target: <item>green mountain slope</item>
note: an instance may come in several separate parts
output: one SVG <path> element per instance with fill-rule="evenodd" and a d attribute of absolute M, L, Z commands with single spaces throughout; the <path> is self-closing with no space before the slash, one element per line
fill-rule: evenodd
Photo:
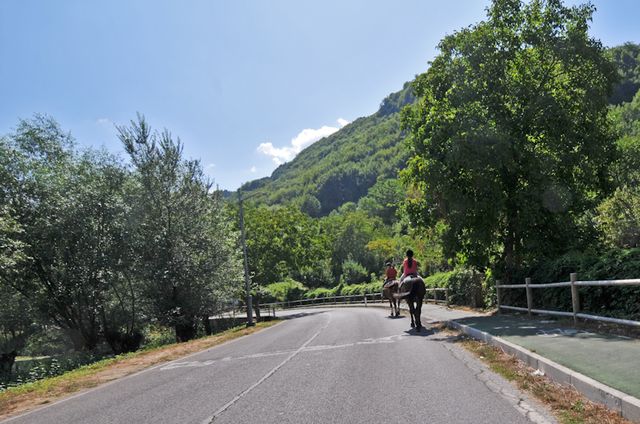
<path fill-rule="evenodd" d="M 413 102 L 414 98 L 407 82 L 401 91 L 392 94 L 383 100 L 379 110 L 373 115 L 357 119 L 332 135 L 324 138 L 303 150 L 293 160 L 278 167 L 271 176 L 250 182 L 241 187 L 242 192 L 256 193 L 256 200 L 270 204 L 282 204 L 294 202 L 300 204 L 306 212 L 316 216 L 325 215 L 347 202 L 358 202 L 379 179 L 396 177 L 399 169 L 403 167 L 408 157 L 408 153 L 402 141 L 404 137 L 401 130 L 399 112 L 404 105 Z"/>
<path fill-rule="evenodd" d="M 295 203 L 312 216 L 324 216 L 348 202 L 358 202 L 377 181 L 396 177 L 408 158 L 409 153 L 403 142 L 404 136 L 401 129 L 399 112 L 403 106 L 415 100 L 408 81 L 401 90 L 386 97 L 377 112 L 371 116 L 360 118 L 328 137 L 322 139 L 303 150 L 293 160 L 278 167 L 271 176 L 249 182 L 241 187 L 242 192 L 256 193 L 253 199 L 269 205 Z M 619 68 L 620 79 L 613 88 L 610 101 L 614 105 L 630 101 L 640 86 L 640 44 L 626 43 L 609 49 L 609 55 Z"/>

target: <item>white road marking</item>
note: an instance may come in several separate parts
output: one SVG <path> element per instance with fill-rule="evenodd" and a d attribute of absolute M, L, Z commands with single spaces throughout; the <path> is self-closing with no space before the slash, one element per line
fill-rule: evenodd
<path fill-rule="evenodd" d="M 373 339 L 366 339 L 362 341 L 337 345 L 331 345 L 303 346 L 302 348 L 279 351 L 267 352 L 253 354 L 236 357 L 225 357 L 220 359 L 201 361 L 173 362 L 159 369 L 162 371 L 184 368 L 210 366 L 218 363 L 225 362 L 245 360 L 284 355 L 293 353 L 297 354 L 303 352 L 314 352 L 346 348 L 356 346 L 364 345 L 385 344 L 394 343 L 402 339 L 412 337 L 406 334 L 402 334 Z"/>
<path fill-rule="evenodd" d="M 18 419 L 44 410 L 92 393 L 101 390 L 106 387 L 116 384 L 122 381 L 140 376 L 142 374 L 157 370 L 163 366 L 163 364 L 158 364 L 150 367 L 116 379 L 99 385 L 95 387 L 76 393 L 70 396 L 19 414 L 1 421 L 0 424 L 4 424 Z M 245 337 L 239 337 L 197 352 L 194 352 L 182 357 L 168 362 L 168 364 L 190 357 L 198 355 L 220 347 L 230 345 L 245 339 Z M 271 326 L 263 329 L 258 333 L 265 333 L 272 329 L 279 327 L 284 321 L 283 321 Z"/>
<path fill-rule="evenodd" d="M 271 370 L 255 383 L 237 395 L 219 409 L 210 417 L 203 421 L 203 424 L 212 424 L 216 418 L 247 394 L 257 387 L 278 371 L 278 370 L 306 348 L 329 324 L 331 320 L 331 314 L 328 314 L 327 322 L 299 348 L 292 353 L 283 361 Z"/>

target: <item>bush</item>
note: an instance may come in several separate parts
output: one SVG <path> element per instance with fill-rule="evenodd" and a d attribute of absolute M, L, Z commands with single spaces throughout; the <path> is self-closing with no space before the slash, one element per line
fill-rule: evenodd
<path fill-rule="evenodd" d="M 14 368 L 14 372 L 8 376 L 3 376 L 0 380 L 0 392 L 10 387 L 16 387 L 28 383 L 37 381 L 45 378 L 57 376 L 85 365 L 93 363 L 105 357 L 87 352 L 76 352 L 54 357 L 16 361 Z"/>
<path fill-rule="evenodd" d="M 265 287 L 266 296 L 265 301 L 270 302 L 276 301 L 279 302 L 290 301 L 302 299 L 308 290 L 308 288 L 301 283 L 290 279 L 285 279 L 284 281 L 270 284 Z"/>
<path fill-rule="evenodd" d="M 636 278 L 640 278 L 640 248 L 632 249 L 613 249 L 599 255 L 587 252 L 570 252 L 555 259 L 542 261 L 529 269 L 527 274 L 532 277 L 532 284 L 569 281 L 570 273 L 577 272 L 579 280 L 602 280 Z M 629 319 L 640 320 L 640 287 L 580 287 L 581 309 L 587 313 Z M 553 310 L 572 311 L 571 290 L 566 287 L 556 288 L 539 289 L 534 291 L 534 308 Z M 526 307 L 526 294 L 524 289 L 509 289 L 503 294 L 502 304 Z M 524 282 L 524 275 L 515 282 Z"/>
<path fill-rule="evenodd" d="M 292 275 L 294 279 L 301 282 L 308 287 L 319 287 L 331 285 L 335 281 L 331 269 L 330 259 L 322 259 L 312 266 L 301 267 L 299 271 L 294 271 Z"/>
<path fill-rule="evenodd" d="M 615 247 L 627 248 L 638 247 L 640 244 L 640 192 L 637 188 L 631 189 L 624 187 L 616 189 L 613 195 L 605 200 L 598 208 L 598 214 L 597 221 L 605 242 L 610 246 Z"/>
<path fill-rule="evenodd" d="M 374 282 L 370 283 L 366 283 L 346 285 L 342 287 L 340 295 L 348 296 L 351 295 L 361 295 L 377 293 L 381 292 L 382 286 L 382 282 Z"/>
<path fill-rule="evenodd" d="M 485 288 L 483 283 L 485 280 L 485 275 L 471 269 L 461 268 L 452 271 L 437 273 L 425 278 L 425 284 L 427 287 L 440 288 L 449 288 L 449 302 L 456 305 L 475 307 L 485 307 Z"/>
<path fill-rule="evenodd" d="M 323 287 L 321 287 L 311 290 L 306 293 L 305 293 L 304 297 L 308 299 L 313 299 L 330 297 L 335 296 L 335 291 L 336 290 Z"/>
<path fill-rule="evenodd" d="M 346 259 L 342 264 L 342 270 L 345 283 L 350 284 L 355 284 L 369 281 L 369 274 L 366 268 L 359 263 L 350 259 Z"/>
<path fill-rule="evenodd" d="M 176 342 L 176 338 L 174 329 L 168 327 L 160 326 L 152 326 L 150 325 L 145 328 L 143 332 L 144 340 L 143 349 L 148 349 L 162 346 Z"/>

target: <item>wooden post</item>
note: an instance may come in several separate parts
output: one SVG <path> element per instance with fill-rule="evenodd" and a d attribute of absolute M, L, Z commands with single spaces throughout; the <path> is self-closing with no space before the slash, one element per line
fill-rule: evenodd
<path fill-rule="evenodd" d="M 500 313 L 501 311 L 500 306 L 501 308 L 501 287 L 500 289 L 501 284 L 500 280 L 496 280 L 496 297 L 497 313 Z"/>
<path fill-rule="evenodd" d="M 445 287 L 445 297 L 446 305 L 448 308 L 450 304 L 449 293 L 449 287 Z"/>
<path fill-rule="evenodd" d="M 528 314 L 530 318 L 532 316 L 533 302 L 532 288 L 530 287 L 531 283 L 531 278 L 527 277 L 526 279 L 525 277 L 526 290 L 527 304 Z"/>
<path fill-rule="evenodd" d="M 571 273 L 570 276 L 571 288 L 572 302 L 573 314 L 574 324 L 577 324 L 577 315 L 580 311 L 580 302 L 578 288 L 575 283 L 577 282 L 577 273 Z"/>
<path fill-rule="evenodd" d="M 364 304 L 366 308 L 367 306 L 367 297 L 365 293 L 364 298 Z"/>

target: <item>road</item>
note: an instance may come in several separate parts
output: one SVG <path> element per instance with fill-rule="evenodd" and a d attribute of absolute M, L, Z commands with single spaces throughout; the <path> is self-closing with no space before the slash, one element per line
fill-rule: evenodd
<path fill-rule="evenodd" d="M 311 309 L 296 312 L 283 322 L 260 332 L 139 373 L 5 422 L 13 424 L 30 423 L 141 423 L 297 423 L 507 423 L 512 424 L 553 422 L 544 409 L 485 368 L 469 354 L 445 336 L 428 330 L 418 333 L 410 330 L 408 318 L 388 319 L 385 308 L 361 308 Z"/>

